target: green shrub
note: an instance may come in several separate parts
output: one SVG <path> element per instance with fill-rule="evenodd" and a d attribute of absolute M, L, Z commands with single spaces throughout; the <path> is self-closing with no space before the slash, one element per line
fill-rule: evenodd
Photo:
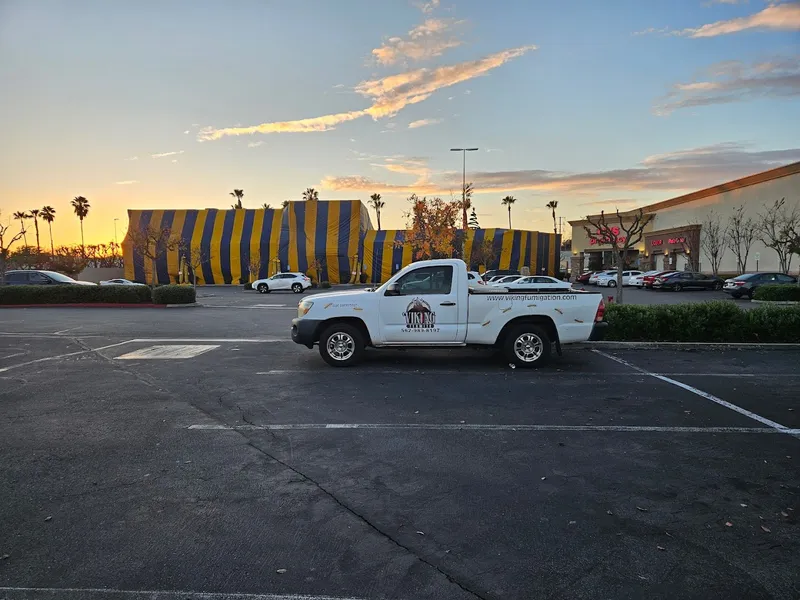
<path fill-rule="evenodd" d="M 323 289 L 330 289 L 331 287 L 331 285 L 329 281 L 322 281 L 319 285 L 320 288 Z"/>
<path fill-rule="evenodd" d="M 769 342 L 800 343 L 800 306 L 764 306 L 753 309 L 742 309 L 730 302 L 717 301 L 700 303 L 673 305 L 623 305 L 611 304 L 606 307 L 605 320 L 610 323 L 603 339 L 611 341 L 701 342 Z"/>
<path fill-rule="evenodd" d="M 247 291 L 247 290 L 251 290 L 253 289 L 252 284 L 252 282 L 247 282 L 246 284 L 245 282 L 243 289 Z"/>
<path fill-rule="evenodd" d="M 62 304 L 85 303 L 120 303 L 131 304 L 148 303 L 152 301 L 149 286 L 98 286 L 66 285 L 42 285 L 0 286 L 0 304 L 4 305 L 27 304 Z"/>
<path fill-rule="evenodd" d="M 165 285 L 154 288 L 152 292 L 152 299 L 155 304 L 191 304 L 196 302 L 196 292 L 193 286 L 187 285 Z"/>
<path fill-rule="evenodd" d="M 800 301 L 800 286 L 787 284 L 782 285 L 778 284 L 772 285 L 765 285 L 757 287 L 753 296 L 754 300 L 769 301 Z"/>

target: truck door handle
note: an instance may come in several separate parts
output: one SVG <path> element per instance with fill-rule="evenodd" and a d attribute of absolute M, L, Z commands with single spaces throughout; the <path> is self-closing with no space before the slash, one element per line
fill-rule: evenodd
<path fill-rule="evenodd" d="M 440 303 L 440 306 L 456 306 L 456 304 L 455 302 L 451 302 L 447 301 L 449 302 L 444 302 Z"/>

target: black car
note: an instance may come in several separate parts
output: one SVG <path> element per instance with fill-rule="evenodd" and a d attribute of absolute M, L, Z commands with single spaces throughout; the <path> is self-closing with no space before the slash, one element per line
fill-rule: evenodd
<path fill-rule="evenodd" d="M 683 271 L 656 277 L 653 283 L 653 288 L 658 289 L 664 289 L 678 292 L 684 290 L 722 290 L 724 281 L 721 278 L 697 272 Z"/>
<path fill-rule="evenodd" d="M 725 281 L 724 291 L 729 294 L 734 298 L 738 298 L 747 297 L 751 299 L 756 288 L 763 285 L 797 284 L 797 279 L 791 276 L 780 273 L 747 273 Z"/>
<path fill-rule="evenodd" d="M 5 273 L 4 283 L 7 285 L 97 285 L 89 282 L 78 281 L 72 278 L 57 272 L 40 270 L 12 270 Z"/>
<path fill-rule="evenodd" d="M 501 276 L 520 275 L 520 270 L 495 269 L 484 272 L 482 276 L 484 281 L 488 282 L 491 278 L 497 276 Z"/>

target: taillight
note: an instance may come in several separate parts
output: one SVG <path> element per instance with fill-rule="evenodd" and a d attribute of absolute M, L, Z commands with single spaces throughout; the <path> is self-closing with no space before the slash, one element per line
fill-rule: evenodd
<path fill-rule="evenodd" d="M 604 314 L 605 310 L 605 306 L 604 302 L 601 297 L 601 299 L 595 316 L 595 322 L 599 322 L 603 321 Z"/>
<path fill-rule="evenodd" d="M 746 282 L 744 281 L 734 281 L 734 284 L 737 286 L 741 286 L 745 285 Z"/>

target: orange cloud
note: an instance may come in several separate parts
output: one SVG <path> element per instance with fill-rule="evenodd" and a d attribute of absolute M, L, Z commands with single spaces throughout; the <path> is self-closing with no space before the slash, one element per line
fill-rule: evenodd
<path fill-rule="evenodd" d="M 334 128 L 341 123 L 354 120 L 367 115 L 371 116 L 374 120 L 395 115 L 405 107 L 424 101 L 436 91 L 483 75 L 513 59 L 519 57 L 536 48 L 536 46 L 530 45 L 497 52 L 480 59 L 432 69 L 424 68 L 378 79 L 365 81 L 356 86 L 355 91 L 363 96 L 373 100 L 372 105 L 366 109 L 291 121 L 263 123 L 259 125 L 218 129 L 208 128 L 201 131 L 198 137 L 199 141 L 216 140 L 226 136 L 247 135 L 257 133 L 303 133 L 327 131 Z"/>
<path fill-rule="evenodd" d="M 713 37 L 741 32 L 746 30 L 755 29 L 781 30 L 788 31 L 800 30 L 800 3 L 796 2 L 772 4 L 759 12 L 748 16 L 706 24 L 698 28 L 690 28 L 674 33 L 694 38 Z"/>
<path fill-rule="evenodd" d="M 440 123 L 442 119 L 427 118 L 429 119 L 423 119 L 414 121 L 409 123 L 408 128 L 413 129 Z"/>
<path fill-rule="evenodd" d="M 439 56 L 448 49 L 460 46 L 464 42 L 451 35 L 451 31 L 465 22 L 452 19 L 427 19 L 422 24 L 418 25 L 408 32 L 408 38 L 394 37 L 390 38 L 380 47 L 372 50 L 372 54 L 378 63 L 385 66 L 405 62 L 406 60 L 421 61 Z"/>

